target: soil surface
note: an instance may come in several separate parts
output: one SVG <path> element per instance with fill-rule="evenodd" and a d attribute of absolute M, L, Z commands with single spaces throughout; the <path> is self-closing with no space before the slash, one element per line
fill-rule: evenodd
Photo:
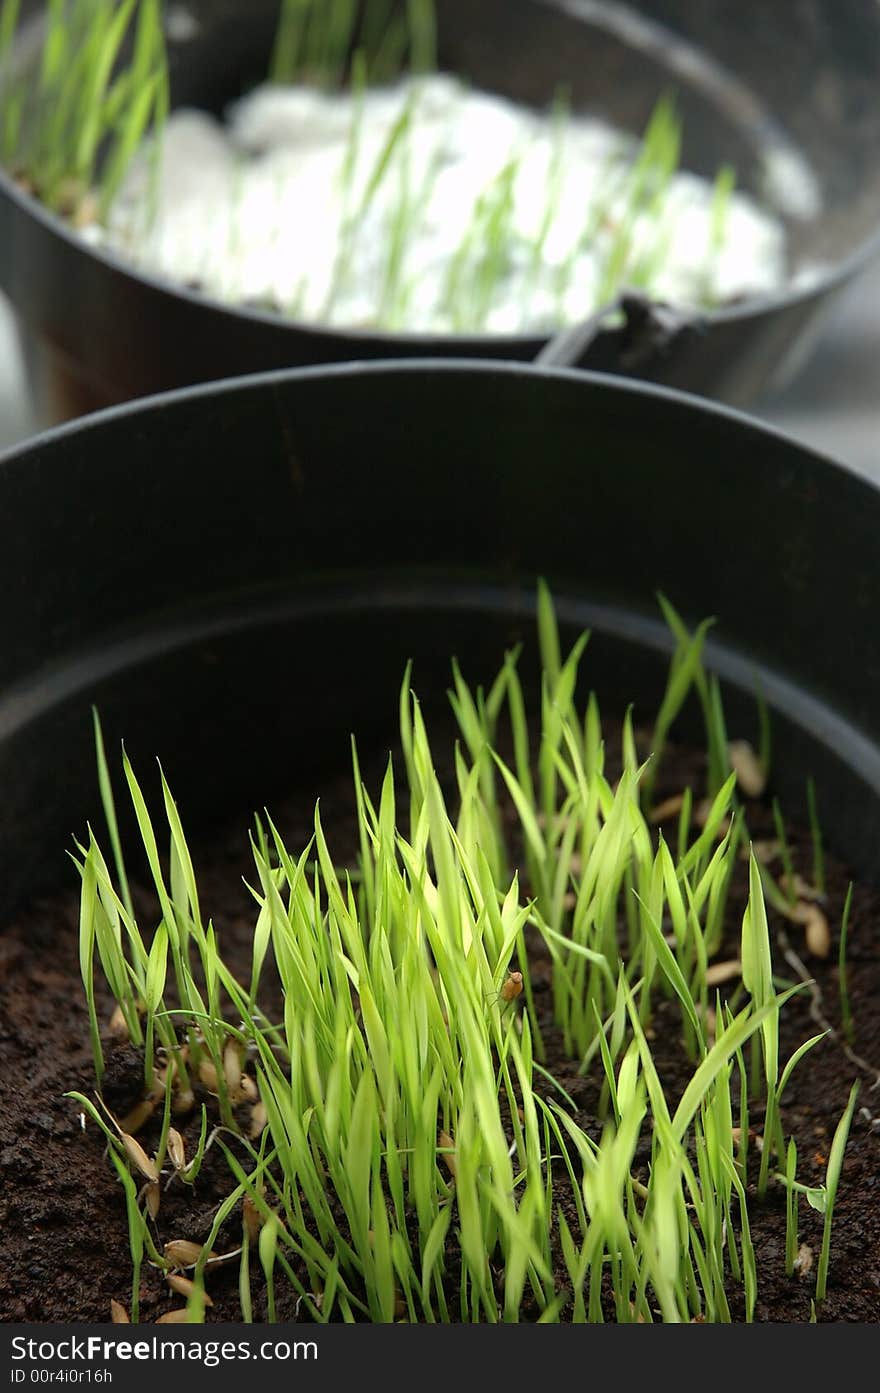
<path fill-rule="evenodd" d="M 131 1282 L 124 1197 L 95 1125 L 82 1129 L 78 1105 L 63 1096 L 69 1089 L 93 1094 L 94 1074 L 77 952 L 78 890 L 74 884 L 68 894 L 35 904 L 0 939 L 0 1077 L 3 1089 L 0 1133 L 0 1318 L 9 1322 L 106 1322 L 112 1298 L 130 1308 Z M 827 858 L 827 911 L 834 942 L 826 960 L 807 957 L 801 931 L 770 911 L 778 977 L 794 981 L 801 970 L 794 952 L 817 985 L 792 1001 L 781 1014 L 781 1060 L 827 1023 L 835 1033 L 807 1055 L 793 1075 L 784 1100 L 784 1128 L 798 1143 L 800 1180 L 821 1184 L 831 1139 L 855 1078 L 863 1080 L 835 1209 L 828 1294 L 816 1317 L 824 1322 L 880 1321 L 880 1145 L 880 893 L 865 886 L 854 890 L 847 957 L 855 1039 L 849 1050 L 840 1036 L 837 932 L 849 879 L 843 866 Z M 785 1277 L 785 1203 L 780 1187 L 759 1204 L 751 1184 L 750 1214 L 759 1278 L 756 1320 L 809 1322 L 822 1229 L 822 1218 L 802 1202 L 799 1240 L 813 1251 L 813 1272 Z M 236 975 L 250 962 L 253 902 L 240 879 L 250 868 L 245 814 L 192 846 L 204 909 L 214 920 L 225 959 Z M 204 1239 L 230 1181 L 222 1156 L 210 1152 L 194 1189 L 173 1181 L 163 1192 L 155 1227 L 157 1241 Z M 539 1009 L 546 1004 L 547 1065 L 575 1100 L 580 1124 L 598 1138 L 598 1079 L 580 1076 L 550 1024 L 550 967 L 534 944 L 532 980 Z M 324 783 L 321 818 L 338 862 L 357 858 L 351 777 L 347 772 Z M 691 1073 L 681 1047 L 678 1014 L 661 1002 L 652 1021 L 655 1058 L 669 1096 L 677 1099 Z M 119 1117 L 141 1097 L 143 1063 L 132 1047 L 108 1037 L 104 1099 Z M 208 1320 L 239 1321 L 238 1260 L 210 1271 Z M 309 788 L 271 809 L 289 847 L 304 846 L 311 832 L 314 798 Z M 157 1269 L 144 1266 L 140 1290 L 141 1320 L 148 1323 L 181 1304 Z M 701 789 L 701 759 L 684 751 L 666 755 L 658 798 L 691 782 Z M 737 865 L 723 957 L 737 956 L 748 866 Z M 809 880 L 812 863 L 810 838 L 788 829 L 796 869 Z M 772 836 L 772 820 L 763 804 L 750 804 L 747 815 L 753 838 Z M 214 1250 L 229 1252 L 241 1243 L 241 1219 L 231 1218 Z M 297 1319 L 296 1298 L 279 1282 L 277 1320 Z M 198 1129 L 197 1112 L 174 1121 L 193 1152 Z M 253 1263 L 254 1319 L 267 1319 L 261 1279 Z M 136 891 L 136 904 L 148 924 L 156 914 L 149 895 Z M 366 781 L 375 788 L 381 776 L 382 760 L 365 766 Z M 742 1320 L 741 1290 L 731 1283 L 731 1311 Z M 108 1023 L 113 1005 L 106 993 L 99 1002 Z M 648 1161 L 648 1137 L 636 1163 Z M 752 1113 L 751 1125 L 760 1131 L 760 1113 Z M 149 1144 L 151 1122 L 140 1135 Z"/>

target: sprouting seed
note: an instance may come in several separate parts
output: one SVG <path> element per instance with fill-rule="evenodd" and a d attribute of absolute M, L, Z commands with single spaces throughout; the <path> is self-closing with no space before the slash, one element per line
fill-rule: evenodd
<path fill-rule="evenodd" d="M 251 1118 L 249 1130 L 249 1136 L 250 1140 L 256 1140 L 262 1133 L 267 1123 L 267 1113 L 265 1105 L 262 1101 L 258 1101 L 254 1105 L 251 1111 Z"/>
<path fill-rule="evenodd" d="M 154 1160 L 150 1158 L 137 1140 L 129 1134 L 120 1129 L 120 1136 L 127 1154 L 132 1163 L 149 1182 L 159 1181 L 159 1172 Z"/>
<path fill-rule="evenodd" d="M 250 1196 L 246 1195 L 243 1200 L 242 1207 L 243 1227 L 248 1243 L 253 1244 L 258 1240 L 264 1221 L 259 1209 Z"/>
<path fill-rule="evenodd" d="M 756 860 L 763 865 L 768 865 L 779 857 L 782 849 L 782 843 L 777 839 L 759 839 L 751 843 L 747 843 L 740 847 L 739 859 L 748 862 L 752 854 Z"/>
<path fill-rule="evenodd" d="M 242 1077 L 241 1056 L 238 1044 L 233 1040 L 228 1040 L 224 1048 L 223 1057 L 223 1065 L 226 1084 L 231 1098 L 234 1102 L 242 1095 L 241 1081 Z"/>
<path fill-rule="evenodd" d="M 129 1033 L 127 1024 L 123 1013 L 121 1007 L 117 1004 L 111 1016 L 108 1028 L 108 1032 L 113 1038 L 129 1040 Z"/>
<path fill-rule="evenodd" d="M 794 873 L 791 877 L 786 874 L 779 876 L 779 884 L 785 894 L 809 901 L 824 901 L 825 897 L 824 892 L 815 886 L 809 884 L 799 873 Z"/>
<path fill-rule="evenodd" d="M 439 1133 L 439 1146 L 443 1153 L 443 1159 L 450 1174 L 455 1179 L 457 1171 L 457 1161 L 453 1139 L 447 1132 L 444 1131 Z"/>
<path fill-rule="evenodd" d="M 172 1109 L 175 1114 L 180 1115 L 184 1115 L 192 1111 L 195 1105 L 195 1095 L 191 1088 L 176 1090 L 172 1103 Z"/>
<path fill-rule="evenodd" d="M 704 1021 L 707 1038 L 714 1041 L 717 1031 L 717 1017 L 715 1009 L 711 1006 L 707 1006 L 704 1011 L 698 1004 L 698 1013 Z"/>
<path fill-rule="evenodd" d="M 829 956 L 831 945 L 831 934 L 827 918 L 823 911 L 814 906 L 814 911 L 807 922 L 805 932 L 805 939 L 808 950 L 812 956 L 825 959 Z"/>
<path fill-rule="evenodd" d="M 181 1268 L 194 1267 L 198 1262 L 203 1252 L 203 1245 L 185 1240 L 172 1240 L 164 1245 L 164 1256 L 173 1266 Z M 208 1258 L 212 1258 L 216 1255 L 212 1252 Z"/>
<path fill-rule="evenodd" d="M 510 972 L 506 980 L 500 990 L 500 997 L 504 1002 L 509 1003 L 513 1001 L 520 996 L 523 990 L 523 978 L 522 973 L 518 971 Z"/>
<path fill-rule="evenodd" d="M 676 816 L 680 813 L 684 803 L 684 794 L 676 794 L 664 800 L 650 810 L 649 820 L 656 825 Z"/>
<path fill-rule="evenodd" d="M 831 933 L 827 918 L 822 909 L 814 903 L 800 900 L 792 907 L 788 916 L 792 921 L 804 926 L 806 948 L 811 955 L 818 958 L 828 958 L 831 946 Z"/>
<path fill-rule="evenodd" d="M 125 1307 L 114 1299 L 110 1300 L 111 1323 L 130 1323 L 130 1317 Z"/>
<path fill-rule="evenodd" d="M 151 1181 L 145 1188 L 145 1197 L 147 1209 L 152 1220 L 155 1221 L 159 1212 L 161 1201 L 161 1190 L 158 1181 Z"/>
<path fill-rule="evenodd" d="M 806 1244 L 801 1244 L 794 1262 L 794 1270 L 801 1276 L 807 1276 L 812 1269 L 813 1265 L 813 1252 L 811 1247 Z"/>
<path fill-rule="evenodd" d="M 695 824 L 702 828 L 708 821 L 713 805 L 711 799 L 703 799 L 695 806 L 693 816 Z M 731 823 L 730 817 L 724 817 L 720 822 L 716 831 L 716 838 L 721 841 L 728 833 Z"/>
<path fill-rule="evenodd" d="M 713 963 L 707 967 L 705 976 L 706 986 L 711 988 L 741 977 L 742 973 L 742 962 L 737 959 Z"/>
<path fill-rule="evenodd" d="M 169 1127 L 168 1136 L 168 1153 L 175 1171 L 182 1171 L 186 1166 L 186 1155 L 184 1139 L 176 1129 Z"/>
<path fill-rule="evenodd" d="M 154 1113 L 156 1104 L 150 1097 L 138 1103 L 120 1122 L 120 1127 L 123 1132 L 132 1135 L 136 1133 Z"/>
<path fill-rule="evenodd" d="M 156 1323 L 187 1323 L 189 1318 L 187 1308 L 184 1307 L 170 1311 L 161 1316 L 157 1319 Z"/>
<path fill-rule="evenodd" d="M 256 1082 L 251 1076 L 244 1074 L 241 1076 L 239 1085 L 241 1094 L 249 1101 L 254 1102 L 258 1100 L 259 1094 Z"/>
<path fill-rule="evenodd" d="M 169 1273 L 166 1280 L 173 1290 L 188 1299 L 196 1292 L 197 1288 L 191 1280 L 177 1273 Z M 202 1292 L 202 1298 L 206 1306 L 212 1306 L 213 1302 L 211 1298 L 206 1292 Z"/>
<path fill-rule="evenodd" d="M 766 774 L 759 758 L 749 742 L 742 740 L 728 742 L 728 757 L 731 768 L 737 777 L 737 782 L 743 794 L 749 798 L 759 798 L 764 792 L 766 785 Z"/>
<path fill-rule="evenodd" d="M 198 1072 L 200 1080 L 209 1091 L 213 1093 L 218 1093 L 219 1083 L 216 1067 L 209 1059 L 202 1059 L 199 1064 Z"/>

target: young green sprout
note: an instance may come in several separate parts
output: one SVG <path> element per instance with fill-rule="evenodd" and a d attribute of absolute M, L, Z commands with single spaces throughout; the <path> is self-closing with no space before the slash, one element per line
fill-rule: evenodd
<path fill-rule="evenodd" d="M 797 1235 L 796 1149 L 783 1147 L 780 1102 L 792 1070 L 821 1036 L 804 1043 L 779 1070 L 778 1019 L 791 992 L 776 994 L 760 864 L 752 857 L 740 958 L 717 958 L 739 842 L 733 813 L 734 773 L 717 786 L 700 823 L 679 825 L 675 852 L 647 819 L 649 783 L 630 716 L 623 722 L 620 777 L 611 772 L 595 696 L 580 706 L 577 684 L 587 636 L 565 653 L 549 590 L 541 585 L 537 605 L 542 674 L 534 724 L 514 651 L 489 689 L 472 692 L 456 665 L 451 696 L 462 739 L 453 754 L 455 802 L 437 775 L 438 759 L 407 671 L 400 699 L 402 769 L 370 791 L 353 750 L 359 865 L 341 868 L 317 810 L 309 844 L 292 852 L 269 817 L 257 823 L 252 842 L 256 915 L 252 967 L 241 984 L 226 966 L 221 939 L 205 919 L 180 813 L 163 780 L 161 821 L 152 816 L 130 763 L 122 765 L 153 882 L 157 925 L 150 939 L 134 918 L 121 847 L 113 849 L 119 893 L 94 837 L 81 853 L 83 962 L 97 954 L 112 993 L 145 1044 L 155 1035 L 165 1064 L 162 1126 L 155 1107 L 137 1140 L 79 1094 L 78 1103 L 100 1125 L 127 1196 L 135 1283 L 146 1254 L 188 1304 L 166 1318 L 203 1319 L 206 1275 L 219 1263 L 236 1262 L 242 1317 L 254 1319 L 254 1284 L 262 1284 L 270 1319 L 278 1317 L 280 1285 L 291 1286 L 303 1318 L 319 1321 L 517 1321 L 527 1305 L 541 1321 L 730 1321 L 732 1287 L 742 1286 L 746 1319 L 752 1319 L 759 1282 L 745 1180 L 750 1101 L 764 1108 L 760 1190 L 776 1180 L 788 1185 L 789 1261 Z M 192 1186 L 209 1145 L 228 1167 L 228 1187 L 207 1232 L 169 1236 L 159 1252 L 150 1230 L 161 1179 Z M 675 655 L 653 742 L 662 750 L 688 687 L 702 695 L 721 774 L 723 721 L 695 639 L 675 616 Z M 550 1014 L 572 1059 L 601 1085 L 601 1140 L 583 1130 L 572 1098 L 540 1061 Z M 674 1108 L 665 1096 L 650 1042 L 652 1014 L 659 1001 L 674 1002 L 691 1073 Z M 195 1149 L 172 1124 L 172 1063 L 210 1091 Z M 530 967 L 536 943 L 552 965 L 551 1007 L 541 1007 Z M 118 822 L 98 726 L 102 789 L 111 841 Z M 260 1006 L 270 963 L 284 1001 L 274 1018 Z M 832 1207 L 846 1133 L 838 1130 L 825 1189 Z M 754 1098 L 748 1099 L 744 1050 L 752 1042 L 759 1067 Z"/>

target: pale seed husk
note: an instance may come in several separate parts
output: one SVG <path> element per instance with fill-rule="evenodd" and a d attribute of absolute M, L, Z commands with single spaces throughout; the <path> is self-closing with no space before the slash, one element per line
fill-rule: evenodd
<path fill-rule="evenodd" d="M 828 921 L 825 915 L 818 907 L 814 907 L 814 913 L 806 924 L 805 931 L 805 940 L 808 951 L 814 957 L 824 959 L 829 956 L 831 948 L 831 934 Z"/>
<path fill-rule="evenodd" d="M 196 1266 L 203 1252 L 203 1245 L 185 1240 L 172 1240 L 164 1245 L 164 1257 L 175 1266 L 183 1268 Z M 215 1256 L 212 1252 L 209 1257 Z"/>
<path fill-rule="evenodd" d="M 125 1307 L 114 1299 L 110 1300 L 111 1323 L 130 1323 L 130 1317 Z"/>
<path fill-rule="evenodd" d="M 167 1280 L 172 1289 L 188 1299 L 195 1293 L 197 1289 L 194 1283 L 189 1279 L 179 1274 L 172 1273 L 167 1275 Z M 202 1298 L 206 1306 L 213 1306 L 213 1301 L 206 1292 L 202 1292 Z"/>
<path fill-rule="evenodd" d="M 71 217 L 71 224 L 78 229 L 82 229 L 91 225 L 98 221 L 100 209 L 98 201 L 93 192 L 88 192 L 80 200 Z"/>
<path fill-rule="evenodd" d="M 187 1308 L 180 1308 L 168 1312 L 158 1318 L 156 1323 L 188 1323 L 189 1318 Z"/>
<path fill-rule="evenodd" d="M 677 794 L 664 800 L 649 811 L 649 820 L 654 824 L 658 824 L 678 815 L 681 811 L 684 803 L 684 794 Z"/>
<path fill-rule="evenodd" d="M 794 1270 L 800 1276 L 805 1276 L 809 1274 L 813 1266 L 813 1252 L 811 1247 L 806 1244 L 801 1244 L 794 1262 Z"/>
<path fill-rule="evenodd" d="M 184 1139 L 176 1129 L 169 1127 L 168 1136 L 168 1154 L 176 1171 L 182 1171 L 186 1166 L 186 1155 Z"/>
<path fill-rule="evenodd" d="M 710 964 L 706 970 L 706 985 L 711 988 L 742 977 L 742 964 L 740 960 L 726 960 Z"/>
<path fill-rule="evenodd" d="M 454 1143 L 452 1137 L 446 1132 L 440 1132 L 438 1140 L 439 1146 L 444 1152 L 442 1159 L 452 1177 L 455 1178 L 457 1171 L 457 1160 L 454 1148 Z"/>
<path fill-rule="evenodd" d="M 817 902 L 825 899 L 824 893 L 808 882 L 800 874 L 796 873 L 790 878 L 785 873 L 779 877 L 780 888 L 787 894 L 792 894 L 802 901 Z"/>
<path fill-rule="evenodd" d="M 697 804 L 694 809 L 693 817 L 696 825 L 702 828 L 706 825 L 713 805 L 711 800 L 706 799 Z M 723 817 L 716 831 L 716 837 L 719 841 L 726 835 L 730 828 L 731 822 L 730 817 Z"/>
<path fill-rule="evenodd" d="M 710 1039 L 714 1039 L 717 1029 L 717 1016 L 714 1008 L 708 1005 L 704 1011 L 700 1010 L 700 1014 L 703 1018 L 705 1023 L 706 1033 Z"/>
<path fill-rule="evenodd" d="M 244 1097 L 249 1101 L 256 1102 L 259 1097 L 259 1091 L 255 1080 L 250 1076 L 245 1074 L 241 1076 L 240 1083 L 240 1090 Z"/>
<path fill-rule="evenodd" d="M 195 1095 L 191 1088 L 177 1090 L 174 1095 L 172 1102 L 172 1111 L 178 1115 L 184 1115 L 192 1111 L 195 1105 Z"/>
<path fill-rule="evenodd" d="M 740 859 L 748 861 L 750 854 L 754 854 L 756 860 L 765 866 L 780 856 L 782 848 L 781 842 L 777 839 L 755 840 L 749 848 L 747 844 L 740 849 Z"/>
<path fill-rule="evenodd" d="M 114 1010 L 109 1021 L 108 1032 L 113 1038 L 122 1039 L 129 1039 L 129 1033 L 124 1014 L 118 1004 Z"/>
<path fill-rule="evenodd" d="M 789 919 L 803 926 L 805 931 L 805 941 L 808 952 L 815 958 L 828 958 L 831 947 L 831 933 L 826 915 L 818 905 L 811 902 L 799 901 L 787 911 Z"/>
<path fill-rule="evenodd" d="M 235 1040 L 228 1040 L 224 1048 L 223 1063 L 225 1081 L 231 1100 L 236 1102 L 242 1095 L 242 1079 L 241 1056 L 238 1044 Z"/>
<path fill-rule="evenodd" d="M 214 1093 L 218 1091 L 219 1082 L 218 1078 L 217 1071 L 212 1061 L 204 1058 L 200 1061 L 198 1071 L 200 1080 L 208 1090 Z"/>
<path fill-rule="evenodd" d="M 136 1133 L 152 1115 L 155 1110 L 155 1103 L 150 1097 L 138 1103 L 119 1123 L 121 1130 L 125 1133 L 132 1135 Z"/>
<path fill-rule="evenodd" d="M 251 1117 L 249 1129 L 249 1140 L 256 1140 L 261 1135 L 267 1124 L 267 1111 L 263 1101 L 259 1101 L 253 1105 L 251 1112 Z"/>
<path fill-rule="evenodd" d="M 738 785 L 744 795 L 749 798 L 757 798 L 762 795 L 766 786 L 766 773 L 755 751 L 749 742 L 742 740 L 735 740 L 728 743 L 728 757 L 731 767 L 737 778 Z"/>
<path fill-rule="evenodd" d="M 120 1136 L 128 1156 L 132 1163 L 148 1181 L 159 1181 L 159 1172 L 154 1160 L 149 1157 L 140 1144 L 134 1137 L 120 1129 Z"/>
<path fill-rule="evenodd" d="M 159 1213 L 161 1201 L 161 1189 L 158 1181 L 153 1181 L 148 1184 L 145 1191 L 146 1205 L 151 1218 L 155 1221 Z"/>

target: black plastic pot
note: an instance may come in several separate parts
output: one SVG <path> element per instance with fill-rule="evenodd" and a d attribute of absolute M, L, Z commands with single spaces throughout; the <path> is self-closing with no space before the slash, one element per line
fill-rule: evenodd
<path fill-rule="evenodd" d="M 653 596 L 661 588 L 690 620 L 718 616 L 708 662 L 722 676 L 731 734 L 755 736 L 754 682 L 770 702 L 774 732 L 774 784 L 788 813 L 799 811 L 808 775 L 815 777 L 826 836 L 862 875 L 880 873 L 880 641 L 878 637 L 880 490 L 740 415 L 674 393 L 589 375 L 437 361 L 314 369 L 205 386 L 130 406 L 54 431 L 0 460 L 0 924 L 21 904 L 71 876 L 64 849 L 100 812 L 91 729 L 92 703 L 101 713 L 110 749 L 122 738 L 146 780 L 159 754 L 190 828 L 225 812 L 261 807 L 285 786 L 319 792 L 322 773 L 347 763 L 352 730 L 364 747 L 392 739 L 404 663 L 414 659 L 414 684 L 428 710 L 444 703 L 454 653 L 473 682 L 495 675 L 506 646 L 523 637 L 526 663 L 534 654 L 534 584 L 540 574 L 552 583 L 566 634 L 593 629 L 583 671 L 610 716 L 634 700 L 637 718 L 650 719 L 662 692 L 670 643 Z"/>
<path fill-rule="evenodd" d="M 782 152 L 812 173 L 822 194 L 823 212 L 809 223 L 786 218 L 797 263 L 820 261 L 825 268 L 811 287 L 720 309 L 709 316 L 702 332 L 686 332 L 659 350 L 618 330 L 601 331 L 581 365 L 637 376 L 742 404 L 789 378 L 806 353 L 834 296 L 880 246 L 880 105 L 880 10 L 874 0 L 789 0 L 782 6 L 759 0 L 643 0 L 627 5 L 596 0 L 438 0 L 441 64 L 487 87 L 539 105 L 548 103 L 561 80 L 570 86 L 574 106 L 590 109 L 633 131 L 641 131 L 660 92 L 674 86 L 685 121 L 685 164 L 711 176 L 723 160 L 734 163 L 743 186 L 758 192 L 765 160 Z M 532 360 L 544 344 L 537 337 L 439 338 L 323 330 L 261 313 L 235 309 L 132 271 L 109 256 L 91 251 L 54 218 L 0 175 L 0 282 L 18 308 L 40 419 L 59 420 L 111 403 L 195 382 L 253 371 L 321 362 L 430 355 Z M 174 101 L 217 110 L 266 72 L 278 0 L 188 0 L 185 12 L 197 21 L 195 34 L 171 40 Z"/>

